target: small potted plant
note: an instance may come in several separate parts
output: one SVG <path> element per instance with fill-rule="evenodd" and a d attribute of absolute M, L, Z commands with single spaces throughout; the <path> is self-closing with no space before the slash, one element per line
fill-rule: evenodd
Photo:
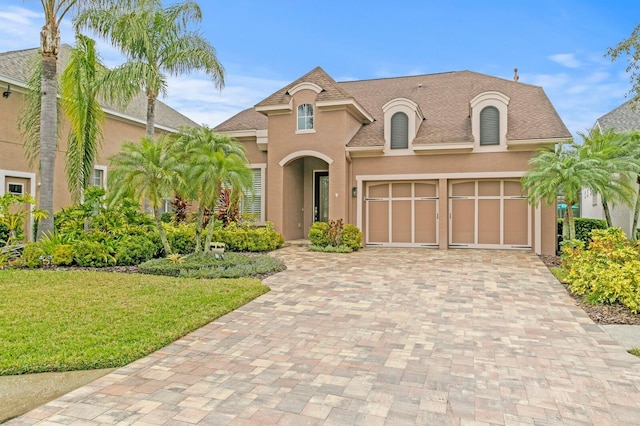
<path fill-rule="evenodd" d="M 210 251 L 213 253 L 217 253 L 221 254 L 224 253 L 225 249 L 225 243 L 215 241 L 217 242 L 211 242 L 210 245 Z"/>

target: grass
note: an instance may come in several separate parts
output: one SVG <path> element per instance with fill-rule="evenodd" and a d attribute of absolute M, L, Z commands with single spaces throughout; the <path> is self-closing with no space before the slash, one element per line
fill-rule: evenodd
<path fill-rule="evenodd" d="M 565 279 L 568 273 L 568 272 L 565 268 L 559 267 L 553 267 L 549 268 L 550 272 L 555 276 L 557 280 L 561 282 L 565 282 Z"/>
<path fill-rule="evenodd" d="M 123 366 L 156 350 L 267 292 L 269 288 L 256 279 L 191 279 L 148 275 L 82 271 L 43 271 L 5 270 L 0 273 L 0 375 L 103 368 Z"/>
<path fill-rule="evenodd" d="M 629 353 L 638 357 L 640 357 L 640 348 L 633 348 L 628 351 Z"/>

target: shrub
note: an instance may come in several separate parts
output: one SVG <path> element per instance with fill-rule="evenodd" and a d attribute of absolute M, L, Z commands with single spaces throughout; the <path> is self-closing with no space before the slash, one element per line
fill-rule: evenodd
<path fill-rule="evenodd" d="M 212 241 L 224 242 L 228 251 L 247 252 L 261 252 L 274 250 L 280 248 L 284 243 L 284 239 L 282 235 L 276 231 L 271 222 L 267 222 L 265 226 L 261 227 L 241 226 L 237 226 L 234 222 L 225 228 L 215 229 L 212 233 Z"/>
<path fill-rule="evenodd" d="M 576 239 L 583 241 L 587 244 L 591 241 L 590 234 L 593 229 L 607 229 L 607 225 L 606 220 L 601 219 L 583 218 L 575 218 L 574 221 L 575 221 Z M 561 236 L 562 234 L 562 229 L 563 219 L 558 219 L 558 235 Z"/>
<path fill-rule="evenodd" d="M 185 254 L 192 253 L 195 248 L 195 226 L 182 223 L 177 225 L 167 224 L 163 225 L 166 231 L 169 244 L 173 252 L 181 254 Z M 159 240 L 159 233 L 158 235 L 158 242 Z"/>
<path fill-rule="evenodd" d="M 328 223 L 324 222 L 316 222 L 310 227 L 309 234 L 309 238 L 312 245 L 321 246 L 325 246 L 329 245 L 329 240 L 328 235 L 329 227 Z"/>
<path fill-rule="evenodd" d="M 75 256 L 75 252 L 73 244 L 59 244 L 53 249 L 52 258 L 52 263 L 57 266 L 68 266 L 73 264 Z"/>
<path fill-rule="evenodd" d="M 356 251 L 360 249 L 362 242 L 362 234 L 360 230 L 357 226 L 350 224 L 346 224 L 342 231 L 342 244 L 347 246 Z"/>
<path fill-rule="evenodd" d="M 152 258 L 156 251 L 156 247 L 153 241 L 149 238 L 143 235 L 134 235 L 132 236 L 127 236 L 118 242 L 117 249 L 115 256 L 118 265 L 137 265 Z"/>
<path fill-rule="evenodd" d="M 85 267 L 103 267 L 116 265 L 116 259 L 107 245 L 96 241 L 82 241 L 75 244 L 75 261 L 78 266 Z"/>
<path fill-rule="evenodd" d="M 169 223 L 173 221 L 174 215 L 172 212 L 165 212 L 161 214 L 161 221 L 164 223 Z"/>
<path fill-rule="evenodd" d="M 227 253 L 223 256 L 211 253 L 197 253 L 186 256 L 178 262 L 168 258 L 150 260 L 140 265 L 139 272 L 148 274 L 195 278 L 233 278 L 257 276 L 280 271 L 285 269 L 284 264 L 279 260 L 267 255 L 254 255 L 250 256 L 238 253 Z"/>
<path fill-rule="evenodd" d="M 322 247 L 348 247 L 349 251 L 337 251 L 340 252 L 358 251 L 362 243 L 362 233 L 355 225 L 349 224 L 344 225 L 341 219 L 337 220 L 332 220 L 328 223 L 322 222 L 315 222 L 311 227 L 309 231 L 309 238 L 315 251 L 336 251 L 334 250 L 318 250 Z"/>
<path fill-rule="evenodd" d="M 41 257 L 45 255 L 45 253 L 42 247 L 38 242 L 32 242 L 25 245 L 22 255 L 21 260 L 21 265 L 28 268 L 37 268 L 42 266 L 42 261 Z"/>
<path fill-rule="evenodd" d="M 0 245 L 4 245 L 8 240 L 9 238 L 9 231 L 8 227 L 4 224 L 0 222 Z"/>
<path fill-rule="evenodd" d="M 620 228 L 611 228 L 604 230 L 593 230 L 590 236 L 592 240 L 587 249 L 581 244 L 571 245 L 567 244 L 563 249 L 563 258 L 565 266 L 568 270 L 566 278 L 569 288 L 573 293 L 584 296 L 586 301 L 593 304 L 610 304 L 618 302 L 626 306 L 636 313 L 640 310 L 640 246 L 640 242 L 632 243 L 628 241 Z"/>

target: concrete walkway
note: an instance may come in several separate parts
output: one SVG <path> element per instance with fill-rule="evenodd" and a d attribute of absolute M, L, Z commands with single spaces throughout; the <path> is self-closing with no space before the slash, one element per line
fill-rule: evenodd
<path fill-rule="evenodd" d="M 294 246 L 277 251 L 288 265 L 288 270 L 265 280 L 273 291 L 157 352 L 9 422 L 13 425 L 32 424 L 165 424 L 240 425 L 359 424 L 500 425 L 531 424 L 638 424 L 640 420 L 640 359 L 629 354 L 585 315 L 537 257 L 528 252 L 463 250 L 369 249 L 349 255 L 310 253 Z"/>

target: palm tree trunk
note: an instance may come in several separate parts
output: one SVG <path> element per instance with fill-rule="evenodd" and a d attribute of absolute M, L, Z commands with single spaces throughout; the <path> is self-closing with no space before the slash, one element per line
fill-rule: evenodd
<path fill-rule="evenodd" d="M 609 207 L 607 201 L 603 200 L 602 203 L 604 213 L 607 225 L 610 229 L 613 226 Z"/>
<path fill-rule="evenodd" d="M 164 229 L 162 224 L 161 217 L 158 207 L 153 207 L 153 213 L 156 224 L 161 240 L 166 255 L 173 254 L 171 249 Z"/>
<path fill-rule="evenodd" d="M 153 139 L 154 135 L 155 119 L 155 96 L 151 95 L 152 94 L 147 94 L 147 115 L 146 130 L 146 134 L 149 138 Z"/>
<path fill-rule="evenodd" d="M 205 209 L 203 206 L 199 206 L 196 224 L 195 243 L 195 252 L 197 253 L 202 250 L 202 233 L 204 213 Z"/>
<path fill-rule="evenodd" d="M 573 203 L 567 203 L 567 208 L 565 213 L 566 215 L 566 219 L 568 228 L 568 232 L 569 240 L 572 240 L 576 238 L 574 217 L 572 207 L 573 207 Z"/>
<path fill-rule="evenodd" d="M 41 220 L 38 225 L 38 240 L 44 235 L 49 235 L 53 233 L 54 225 L 53 219 L 54 205 L 54 174 L 57 144 L 57 59 L 55 53 L 44 50 L 48 46 L 43 46 L 42 61 L 41 102 L 40 133 L 40 177 L 39 200 L 39 208 L 47 212 L 47 217 Z"/>

